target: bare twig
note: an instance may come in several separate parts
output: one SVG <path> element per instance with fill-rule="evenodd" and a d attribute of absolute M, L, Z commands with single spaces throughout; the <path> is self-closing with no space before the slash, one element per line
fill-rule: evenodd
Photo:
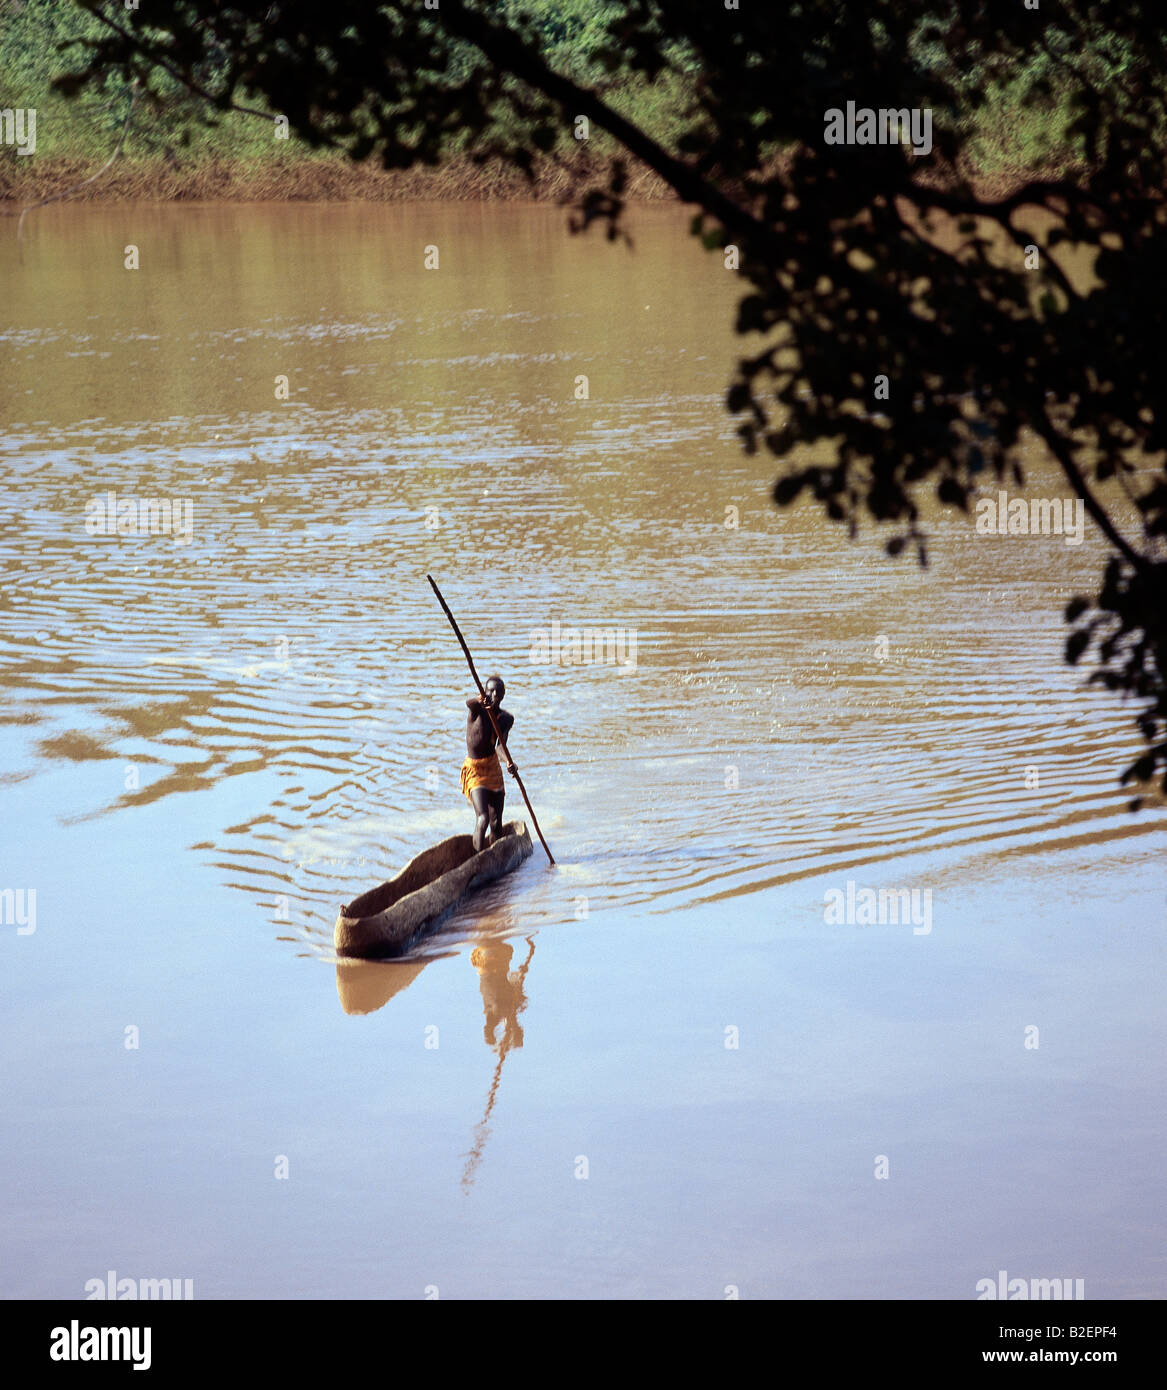
<path fill-rule="evenodd" d="M 268 121 L 272 120 L 272 113 L 249 107 L 230 101 L 225 101 L 197 83 L 185 73 L 127 30 L 117 24 L 96 7 L 86 6 L 87 11 L 116 33 L 134 49 L 151 63 L 161 68 L 193 94 L 198 96 L 220 109 L 226 109 L 259 117 Z"/>
<path fill-rule="evenodd" d="M 1136 551 L 1118 531 L 1109 515 L 1095 496 L 1081 470 L 1074 459 L 1071 445 L 1059 432 L 1047 414 L 1030 420 L 1032 427 L 1045 442 L 1076 493 L 1083 501 L 1087 510 L 1112 545 L 1136 571 L 1146 571 L 1151 566 L 1148 558 Z"/>
<path fill-rule="evenodd" d="M 138 95 L 138 79 L 135 77 L 131 86 L 131 102 L 116 147 L 108 160 L 93 174 L 62 192 L 50 195 L 22 209 L 18 224 L 18 245 L 22 242 L 24 222 L 28 213 L 50 203 L 68 198 L 100 177 L 111 167 L 121 154 L 131 123 Z"/>

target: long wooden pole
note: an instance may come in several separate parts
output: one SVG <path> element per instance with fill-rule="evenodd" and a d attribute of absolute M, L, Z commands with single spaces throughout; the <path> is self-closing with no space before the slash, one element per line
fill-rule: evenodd
<path fill-rule="evenodd" d="M 514 767 L 501 730 L 492 708 L 486 701 L 485 690 L 476 670 L 473 659 L 457 623 L 432 576 L 427 574 L 427 579 L 451 625 L 466 658 L 472 675 L 483 701 L 483 707 L 486 711 L 496 734 L 497 741 L 510 767 Z M 554 865 L 555 861 L 540 828 L 534 811 L 522 781 L 516 769 L 512 774 L 518 785 L 538 836 L 550 863 Z"/>

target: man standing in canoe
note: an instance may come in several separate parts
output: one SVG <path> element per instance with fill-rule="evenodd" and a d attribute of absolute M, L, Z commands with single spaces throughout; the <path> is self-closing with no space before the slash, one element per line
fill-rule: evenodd
<path fill-rule="evenodd" d="M 473 843 L 476 852 L 500 838 L 502 833 L 505 787 L 496 747 L 496 737 L 488 708 L 492 712 L 505 741 L 514 722 L 513 716 L 501 708 L 501 702 L 505 695 L 505 685 L 500 676 L 492 675 L 484 682 L 485 701 L 477 695 L 467 700 L 468 713 L 466 739 L 468 755 L 461 769 L 461 789 L 469 800 L 476 816 Z M 514 763 L 508 761 L 507 769 L 513 776 L 518 771 Z"/>

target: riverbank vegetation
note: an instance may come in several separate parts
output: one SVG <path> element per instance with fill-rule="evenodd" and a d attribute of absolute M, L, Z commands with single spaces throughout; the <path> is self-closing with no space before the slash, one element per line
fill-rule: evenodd
<path fill-rule="evenodd" d="M 274 118 L 223 110 L 208 124 L 207 105 L 171 76 L 159 74 L 151 101 L 131 109 L 131 87 L 121 75 L 112 72 L 103 88 L 68 96 L 55 83 L 82 62 L 85 40 L 98 41 L 110 32 L 94 15 L 72 0 L 0 0 L 0 106 L 37 111 L 37 146 L 32 158 L 0 145 L 0 199 L 23 202 L 59 197 L 102 169 L 126 132 L 118 160 L 75 195 L 90 199 L 563 199 L 577 185 L 596 176 L 620 146 L 607 132 L 590 128 L 584 141 L 573 123 L 559 123 L 545 149 L 534 150 L 530 178 L 506 159 L 477 161 L 460 148 L 466 141 L 457 129 L 447 133 L 440 163 L 385 170 L 374 157 L 357 163 L 340 150 L 315 148 L 293 130 L 279 128 Z M 527 22 L 550 66 L 601 93 L 609 104 L 663 147 L 676 150 L 688 129 L 693 100 L 703 80 L 698 59 L 676 39 L 661 43 L 668 65 L 655 75 L 612 68 L 605 46 L 606 28 L 621 7 L 607 0 L 503 0 L 495 8 L 511 23 Z M 1038 46 L 1028 62 L 1006 77 L 974 68 L 958 76 L 959 89 L 967 95 L 968 170 L 985 189 L 1008 187 L 1035 173 L 1058 178 L 1083 166 L 1087 158 L 1087 133 L 1074 128 L 1077 111 L 1067 84 L 1058 84 L 1057 60 Z M 627 196 L 633 200 L 675 197 L 667 182 L 633 158 L 627 161 Z M 1089 55 L 1101 82 L 1120 77 L 1133 56 L 1120 42 Z M 912 59 L 921 73 L 945 64 L 944 44 L 925 36 L 922 21 Z M 212 90 L 224 73 L 226 54 L 209 54 L 202 76 Z M 453 86 L 470 70 L 469 47 L 448 73 Z M 132 23 L 133 12 L 114 5 L 109 12 L 120 23 Z M 773 158 L 782 159 L 781 142 L 774 143 Z M 510 108 L 499 110 L 504 132 Z"/>
<path fill-rule="evenodd" d="M 175 80 L 160 73 L 152 102 L 136 104 L 119 159 L 81 195 L 91 199 L 419 199 L 564 198 L 579 180 L 596 176 L 619 146 L 604 130 L 591 130 L 580 140 L 573 124 L 559 130 L 549 148 L 536 154 L 531 179 L 504 159 L 475 160 L 462 152 L 462 132 L 447 133 L 442 163 L 386 170 L 375 158 L 356 163 L 341 151 L 315 148 L 293 131 L 277 125 L 275 111 L 265 117 L 230 111 L 215 113 L 208 125 L 208 106 Z M 27 201 L 59 196 L 107 163 L 130 116 L 131 85 L 113 73 L 102 90 L 67 95 L 54 84 L 83 60 L 83 43 L 109 33 L 98 19 L 70 0 L 0 0 L 0 106 L 37 110 L 36 157 L 22 157 L 0 145 L 0 199 Z M 616 6 L 605 0 L 537 0 L 531 5 L 505 0 L 498 8 L 515 16 L 531 11 L 547 56 L 559 69 L 600 88 L 610 103 L 667 145 L 682 134 L 687 82 L 682 54 L 674 52 L 678 69 L 651 81 L 607 73 L 591 57 Z M 629 196 L 641 199 L 673 197 L 666 183 L 646 167 L 629 169 Z M 215 55 L 202 76 L 213 86 L 225 63 L 225 55 Z M 451 84 L 465 75 L 454 62 Z"/>

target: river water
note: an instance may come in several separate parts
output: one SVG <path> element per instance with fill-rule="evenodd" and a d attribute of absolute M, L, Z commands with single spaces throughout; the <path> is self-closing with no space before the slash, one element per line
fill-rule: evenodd
<path fill-rule="evenodd" d="M 872 534 L 854 545 L 809 507 L 779 513 L 767 499 L 772 465 L 742 455 L 721 404 L 734 353 L 735 277 L 693 243 L 675 209 L 634 209 L 631 247 L 568 234 L 561 209 L 518 206 L 124 206 L 45 209 L 0 229 L 0 463 L 5 481 L 0 638 L 5 989 L 4 1296 L 79 1297 L 91 1278 L 192 1278 L 196 1297 L 974 1297 L 981 1278 L 1081 1277 L 1087 1297 L 1165 1295 L 1162 1181 L 1164 821 L 1129 813 L 1116 777 L 1139 750 L 1127 709 L 1061 664 L 1061 608 L 1101 564 L 1095 535 L 978 536 L 970 519 L 931 517 L 932 567 L 886 558 Z M 514 754 L 558 867 L 537 853 L 402 962 L 337 965 L 331 943 L 336 908 L 442 837 L 470 828 L 458 787 L 469 675 L 424 576 L 437 577 L 481 668 L 505 675 Z M 99 533 L 110 495 L 172 504 L 170 534 Z M 826 905 L 883 889 L 914 892 L 909 920 L 836 921 Z M 615 630 L 623 663 L 556 664 L 574 628 Z"/>

